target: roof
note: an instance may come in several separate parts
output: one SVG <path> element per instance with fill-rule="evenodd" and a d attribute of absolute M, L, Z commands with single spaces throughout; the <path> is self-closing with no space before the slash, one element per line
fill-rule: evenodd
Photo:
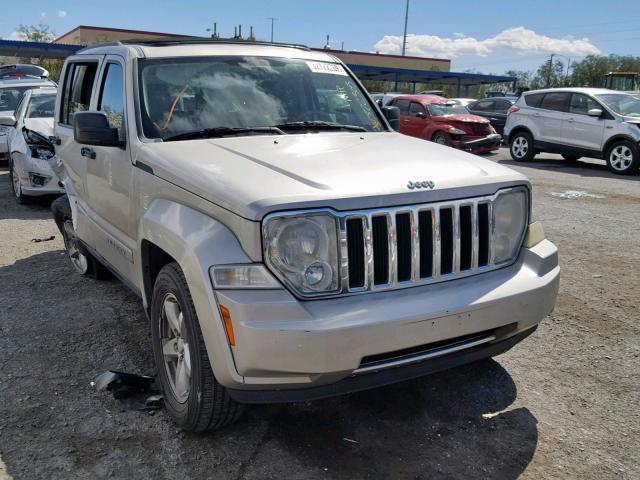
<path fill-rule="evenodd" d="M 532 90 L 524 92 L 523 91 L 524 95 L 529 95 L 535 93 L 564 92 L 568 92 L 583 93 L 593 95 L 599 94 L 614 93 L 622 93 L 622 92 L 601 88 L 575 87 L 564 87 L 562 88 L 553 88 L 536 90 Z"/>
<path fill-rule="evenodd" d="M 35 96 L 51 94 L 56 94 L 57 92 L 57 87 L 44 87 L 37 89 L 32 90 L 32 96 Z"/>
<path fill-rule="evenodd" d="M 507 82 L 513 83 L 518 79 L 515 77 L 462 72 L 417 70 L 409 69 L 349 64 L 347 63 L 349 67 L 360 79 L 396 82 L 450 84 L 471 85 Z"/>
<path fill-rule="evenodd" d="M 41 57 L 52 58 L 58 58 L 63 59 L 73 54 L 83 47 L 76 45 L 60 44 L 44 42 L 17 41 L 15 40 L 0 40 L 0 56 L 20 57 L 29 58 Z"/>
<path fill-rule="evenodd" d="M 255 56 L 293 58 L 330 62 L 338 61 L 335 57 L 323 52 L 313 51 L 304 46 L 259 42 L 230 41 L 191 39 L 181 39 L 177 40 L 147 40 L 119 42 L 114 42 L 89 46 L 80 50 L 77 54 L 108 54 L 118 50 L 122 53 L 134 56 L 149 58 L 179 57 L 186 56 L 209 56 L 213 55 L 230 56 Z"/>

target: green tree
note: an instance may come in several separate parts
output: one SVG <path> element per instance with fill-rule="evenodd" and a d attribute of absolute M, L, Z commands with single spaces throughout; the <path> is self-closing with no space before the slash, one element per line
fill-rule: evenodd
<path fill-rule="evenodd" d="M 29 25 L 21 24 L 16 30 L 22 37 L 25 41 L 42 42 L 51 43 L 55 38 L 55 33 L 48 25 L 41 23 L 37 25 Z M 63 60 L 57 59 L 31 58 L 21 58 L 19 61 L 23 63 L 30 63 L 41 66 L 50 72 L 50 78 L 55 81 L 58 81 L 63 65 Z"/>

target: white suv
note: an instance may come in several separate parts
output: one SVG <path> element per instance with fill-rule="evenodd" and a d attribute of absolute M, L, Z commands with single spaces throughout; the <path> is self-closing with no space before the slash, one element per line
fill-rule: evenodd
<path fill-rule="evenodd" d="M 640 164 L 640 100 L 630 95 L 606 89 L 584 88 L 564 88 L 532 91 L 524 93 L 509 111 L 504 133 L 509 145 L 512 158 L 517 161 L 531 161 L 536 154 L 541 152 L 560 153 L 566 160 L 575 161 L 581 157 L 604 158 L 610 170 L 618 174 L 631 174 L 638 171 Z"/>

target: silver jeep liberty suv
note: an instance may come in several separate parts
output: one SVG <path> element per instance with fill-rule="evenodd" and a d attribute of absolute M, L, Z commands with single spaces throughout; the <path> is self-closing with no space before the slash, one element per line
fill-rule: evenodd
<path fill-rule="evenodd" d="M 139 295 L 150 320 L 155 358 L 168 412 L 183 429 L 196 431 L 224 426 L 238 417 L 243 404 L 309 400 L 361 390 L 408 379 L 499 354 L 528 336 L 553 308 L 560 279 L 556 247 L 545 238 L 541 225 L 531 220 L 531 185 L 523 175 L 480 157 L 397 133 L 398 113 L 392 106 L 379 109 L 347 67 L 328 53 L 295 46 L 207 41 L 150 41 L 89 46 L 66 61 L 56 104 L 56 149 L 69 176 L 68 199 L 61 222 L 74 267 L 81 273 L 99 277 L 109 270 Z"/>

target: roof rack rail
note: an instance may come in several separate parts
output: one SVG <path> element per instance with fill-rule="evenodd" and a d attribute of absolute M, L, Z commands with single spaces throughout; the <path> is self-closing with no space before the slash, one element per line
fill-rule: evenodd
<path fill-rule="evenodd" d="M 271 46 L 295 48 L 307 50 L 311 50 L 308 46 L 300 44 L 261 41 L 254 40 L 250 41 L 229 39 L 214 39 L 198 37 L 186 37 L 167 39 L 163 38 L 151 39 L 134 39 L 88 45 L 76 53 L 84 52 L 84 50 L 108 46 L 136 45 L 157 46 L 170 46 L 188 44 L 225 44 L 248 45 L 256 45 Z"/>

